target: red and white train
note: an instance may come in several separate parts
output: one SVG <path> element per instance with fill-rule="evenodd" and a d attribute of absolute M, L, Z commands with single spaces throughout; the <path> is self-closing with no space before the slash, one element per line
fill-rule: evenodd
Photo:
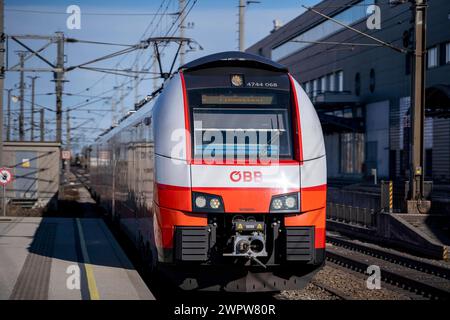
<path fill-rule="evenodd" d="M 184 65 L 166 82 L 160 94 L 96 140 L 91 147 L 90 163 L 91 187 L 96 198 L 138 247 L 149 267 L 165 273 L 183 289 L 242 291 L 273 291 L 303 287 L 323 264 L 325 255 L 326 177 L 326 157 L 321 126 L 315 110 L 307 95 L 285 67 L 261 57 L 240 52 L 225 52 L 207 56 Z"/>

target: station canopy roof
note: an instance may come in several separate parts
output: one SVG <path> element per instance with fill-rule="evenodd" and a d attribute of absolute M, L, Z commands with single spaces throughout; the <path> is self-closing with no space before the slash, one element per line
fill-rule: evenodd
<path fill-rule="evenodd" d="M 329 111 L 332 109 L 342 109 L 346 107 L 352 107 L 360 104 L 360 98 L 357 96 L 352 94 L 348 91 L 337 92 L 333 91 L 326 91 L 326 92 L 319 94 L 315 97 L 314 102 L 315 107 L 319 110 L 323 108 Z"/>
<path fill-rule="evenodd" d="M 360 117 L 350 117 L 352 118 L 338 116 L 331 114 L 330 111 L 347 109 L 348 108 L 352 108 L 360 104 L 360 98 L 348 91 L 338 92 L 327 91 L 316 96 L 314 100 L 314 105 L 316 109 L 324 131 L 326 133 L 335 133 L 358 132 L 364 132 L 364 118 Z"/>

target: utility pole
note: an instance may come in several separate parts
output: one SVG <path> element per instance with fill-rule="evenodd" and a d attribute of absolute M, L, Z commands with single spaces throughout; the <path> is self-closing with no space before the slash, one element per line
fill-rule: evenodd
<path fill-rule="evenodd" d="M 19 51 L 18 53 L 20 61 L 20 80 L 19 89 L 20 91 L 19 96 L 20 102 L 19 123 L 19 139 L 20 141 L 24 141 L 24 92 L 25 87 L 24 78 L 24 61 L 26 54 L 27 53 L 23 51 Z"/>
<path fill-rule="evenodd" d="M 40 110 L 40 140 L 41 142 L 45 141 L 44 123 L 44 110 L 42 107 Z"/>
<path fill-rule="evenodd" d="M 35 106 L 35 80 L 40 77 L 36 76 L 31 76 L 33 77 L 28 77 L 31 79 L 32 83 L 31 88 L 32 92 L 31 103 L 31 128 L 30 133 L 31 131 L 31 137 L 30 141 L 34 141 L 34 132 L 35 124 L 34 120 Z"/>
<path fill-rule="evenodd" d="M 70 123 L 70 113 L 68 108 L 66 111 L 66 149 L 67 151 L 71 152 L 71 148 Z M 66 161 L 65 170 L 66 168 L 66 173 L 69 174 L 70 170 L 70 159 L 64 161 Z"/>
<path fill-rule="evenodd" d="M 7 133 L 6 137 L 6 141 L 10 141 L 11 139 L 11 93 L 12 89 L 7 89 L 7 124 L 6 133 Z"/>
<path fill-rule="evenodd" d="M 70 117 L 70 113 L 69 108 L 66 112 L 66 148 L 69 152 L 70 150 Z"/>
<path fill-rule="evenodd" d="M 427 4 L 427 0 L 411 0 L 414 20 L 414 52 L 413 67 L 411 92 L 411 135 L 410 177 L 409 190 L 407 205 L 408 213 L 425 213 L 429 211 L 432 202 L 424 200 L 424 129 L 425 107 L 425 87 L 426 65 L 425 61 L 426 53 L 426 32 L 427 18 L 426 14 Z"/>
<path fill-rule="evenodd" d="M 4 79 L 5 67 L 4 62 L 5 46 L 4 23 L 4 1 L 0 0 L 0 166 L 3 166 L 3 99 Z"/>
<path fill-rule="evenodd" d="M 56 64 L 57 70 L 54 74 L 55 87 L 56 99 L 56 141 L 62 144 L 62 99 L 64 76 L 64 34 L 61 32 L 56 32 L 57 52 L 57 62 Z"/>
<path fill-rule="evenodd" d="M 248 0 L 239 0 L 239 51 L 245 52 L 245 13 L 246 7 L 250 5 L 251 4 L 256 4 L 260 3 L 260 1 Z"/>
<path fill-rule="evenodd" d="M 245 23 L 245 14 L 246 0 L 239 0 L 239 51 L 243 51 L 242 52 L 246 49 L 244 47 L 245 45 L 244 31 Z"/>
<path fill-rule="evenodd" d="M 180 38 L 184 38 L 185 34 L 186 25 L 185 20 L 185 6 L 186 8 L 185 0 L 179 0 L 179 5 L 180 25 L 180 33 L 179 31 Z M 180 66 L 184 65 L 185 51 L 185 43 L 181 41 L 181 45 L 179 55 L 179 60 Z"/>

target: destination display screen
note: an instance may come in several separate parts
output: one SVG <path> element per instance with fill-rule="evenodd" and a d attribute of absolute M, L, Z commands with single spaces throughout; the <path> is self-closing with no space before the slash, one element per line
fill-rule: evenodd
<path fill-rule="evenodd" d="M 203 105 L 212 105 L 210 104 L 219 105 L 249 105 L 247 104 L 256 105 L 272 105 L 276 103 L 276 97 L 273 95 L 232 95 L 218 94 L 220 95 L 214 94 L 202 94 L 201 101 Z"/>
<path fill-rule="evenodd" d="M 252 89 L 253 94 L 262 93 L 266 90 L 290 91 L 290 82 L 288 74 L 284 72 L 277 72 L 266 70 L 247 68 L 243 68 L 217 67 L 185 72 L 184 75 L 186 90 L 199 89 L 237 88 L 240 89 Z"/>

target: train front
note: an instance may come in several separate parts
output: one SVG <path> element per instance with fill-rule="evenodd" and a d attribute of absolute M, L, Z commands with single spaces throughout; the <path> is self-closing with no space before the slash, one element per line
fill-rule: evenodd
<path fill-rule="evenodd" d="M 238 52 L 229 52 L 213 55 L 188 63 L 169 81 L 154 109 L 155 161 L 154 228 L 159 267 L 174 279 L 182 289 L 196 289 L 236 291 L 272 291 L 304 287 L 323 263 L 325 251 L 326 169 L 325 150 L 320 122 L 308 96 L 283 66 L 260 57 Z"/>

